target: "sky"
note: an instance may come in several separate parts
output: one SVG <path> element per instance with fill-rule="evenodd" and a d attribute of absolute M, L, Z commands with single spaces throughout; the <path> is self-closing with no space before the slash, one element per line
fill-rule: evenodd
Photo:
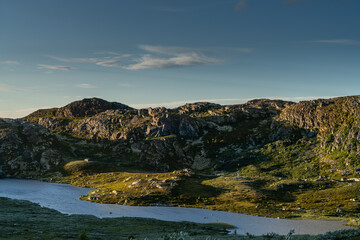
<path fill-rule="evenodd" d="M 360 94 L 360 1 L 356 0 L 120 0 L 0 0 L 0 117 L 16 118 L 24 116 L 40 108 L 59 107 L 83 98 L 96 97 L 129 105 L 136 108 L 163 106 L 172 108 L 189 102 L 208 101 L 223 104 L 238 104 L 257 98 L 281 99 L 295 101 Z"/>

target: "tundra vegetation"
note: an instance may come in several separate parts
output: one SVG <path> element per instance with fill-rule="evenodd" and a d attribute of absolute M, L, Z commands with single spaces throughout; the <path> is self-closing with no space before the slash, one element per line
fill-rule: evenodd
<path fill-rule="evenodd" d="M 259 99 L 250 101 L 244 104 L 224 106 L 205 102 L 189 104 L 173 109 L 159 108 L 138 110 L 119 103 L 112 103 L 96 98 L 81 100 L 60 108 L 39 110 L 22 119 L 14 120 L 0 119 L 0 163 L 2 176 L 26 177 L 89 187 L 98 189 L 80 199 L 97 202 L 136 205 L 154 205 L 161 204 L 222 210 L 264 216 L 287 218 L 307 218 L 347 220 L 353 226 L 359 225 L 360 197 L 360 96 L 331 98 L 296 103 L 278 100 Z"/>

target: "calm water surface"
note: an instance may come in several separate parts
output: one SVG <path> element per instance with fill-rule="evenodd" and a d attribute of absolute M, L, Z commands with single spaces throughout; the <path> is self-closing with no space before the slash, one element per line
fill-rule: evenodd
<path fill-rule="evenodd" d="M 14 199 L 27 200 L 58 211 L 68 214 L 88 214 L 103 218 L 104 217 L 137 217 L 152 218 L 169 221 L 189 221 L 201 223 L 208 223 L 221 222 L 228 223 L 237 227 L 237 233 L 242 234 L 249 233 L 259 235 L 274 232 L 280 234 L 286 234 L 293 228 L 296 234 L 318 234 L 343 229 L 351 229 L 351 227 L 344 226 L 345 222 L 333 221 L 307 220 L 300 220 L 278 219 L 253 216 L 228 212 L 189 208 L 175 207 L 152 207 L 130 206 L 107 204 L 101 204 L 78 200 L 78 196 L 87 194 L 91 189 L 87 188 L 83 188 L 65 184 L 49 183 L 33 180 L 9 179 L 0 179 L 0 197 L 5 197 Z"/>

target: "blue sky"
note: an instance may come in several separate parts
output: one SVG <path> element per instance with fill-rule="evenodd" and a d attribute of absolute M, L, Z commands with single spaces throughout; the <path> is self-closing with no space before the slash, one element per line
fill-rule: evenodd
<path fill-rule="evenodd" d="M 99 97 L 107 100 L 120 102 L 137 108 L 161 106 L 174 107 L 193 101 L 209 101 L 225 104 L 241 103 L 254 98 L 278 98 L 296 101 L 316 98 L 359 94 L 360 84 L 360 1 L 356 0 L 121 0 L 0 0 L 0 117 L 20 117 L 39 108 L 63 106 L 72 101 L 88 97 Z"/>

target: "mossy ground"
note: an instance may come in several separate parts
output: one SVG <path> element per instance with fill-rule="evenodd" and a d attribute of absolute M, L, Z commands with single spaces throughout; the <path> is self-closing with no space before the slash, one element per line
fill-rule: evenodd
<path fill-rule="evenodd" d="M 104 203 L 110 203 L 132 205 L 156 205 L 160 204 L 228 211 L 262 216 L 286 218 L 313 218 L 347 220 L 360 218 L 360 202 L 356 199 L 360 199 L 360 182 L 345 182 L 315 181 L 296 179 L 279 178 L 271 174 L 248 174 L 244 171 L 222 173 L 215 176 L 210 176 L 198 174 L 188 174 L 178 171 L 163 173 L 106 172 L 106 173 L 77 172 L 67 177 L 55 179 L 56 182 L 69 183 L 77 186 L 97 188 L 86 196 L 81 197 L 82 200 L 90 200 L 91 195 L 93 201 Z"/>

